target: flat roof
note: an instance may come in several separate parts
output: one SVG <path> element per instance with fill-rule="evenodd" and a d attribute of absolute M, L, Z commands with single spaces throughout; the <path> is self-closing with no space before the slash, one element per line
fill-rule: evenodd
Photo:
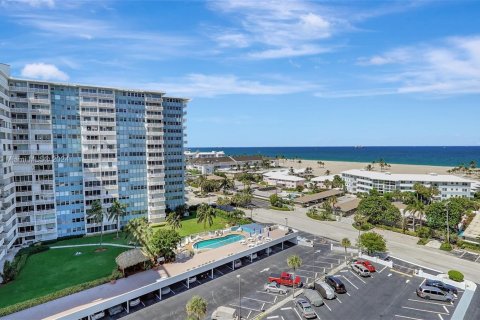
<path fill-rule="evenodd" d="M 311 202 L 322 200 L 330 197 L 339 195 L 345 193 L 341 190 L 332 189 L 323 192 L 307 195 L 295 199 L 295 202 L 302 203 L 300 204 L 305 204 Z"/>
<path fill-rule="evenodd" d="M 473 240 L 478 240 L 480 237 L 480 211 L 477 211 L 473 219 L 464 232 L 463 235 L 465 238 L 469 238 Z"/>
<path fill-rule="evenodd" d="M 199 158 L 195 158 L 191 160 L 190 161 L 191 164 L 196 164 L 200 165 L 204 164 L 223 163 L 230 163 L 234 164 L 238 162 L 259 161 L 263 159 L 262 156 L 223 156 L 219 157 Z"/>
<path fill-rule="evenodd" d="M 305 179 L 300 177 L 295 176 L 286 174 L 282 172 L 268 172 L 263 175 L 266 177 L 272 179 L 288 181 L 293 181 L 291 182 L 300 181 L 305 181 Z"/>
<path fill-rule="evenodd" d="M 377 180 L 400 181 L 408 181 L 431 182 L 452 182 L 473 183 L 474 181 L 464 178 L 453 175 L 439 175 L 434 173 L 428 174 L 394 174 L 387 172 L 368 171 L 364 170 L 356 169 L 342 171 L 342 175 L 347 174 L 364 177 Z"/>
<path fill-rule="evenodd" d="M 311 179 L 310 181 L 315 182 L 325 182 L 327 180 L 332 181 L 335 176 L 336 175 L 326 175 L 322 176 L 319 176 Z"/>

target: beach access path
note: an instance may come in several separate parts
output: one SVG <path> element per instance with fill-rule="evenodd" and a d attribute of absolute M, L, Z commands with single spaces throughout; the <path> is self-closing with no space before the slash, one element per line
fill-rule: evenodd
<path fill-rule="evenodd" d="M 461 271 L 467 280 L 468 279 L 480 284 L 480 277 L 479 264 L 471 261 L 463 260 L 442 251 L 419 245 L 417 245 L 418 238 L 390 231 L 376 229 L 375 231 L 383 235 L 387 242 L 387 247 L 390 254 L 395 257 L 409 261 L 416 264 L 444 272 L 453 269 Z M 285 218 L 288 218 L 288 226 L 300 230 L 313 234 L 339 241 L 345 237 L 349 238 L 353 245 L 356 243 L 359 233 L 351 224 L 351 219 L 342 219 L 342 221 L 320 221 L 314 220 L 306 216 L 307 208 L 300 208 L 296 207 L 294 211 L 284 212 L 259 208 L 253 209 L 253 219 L 259 222 L 268 223 L 285 224 Z"/>

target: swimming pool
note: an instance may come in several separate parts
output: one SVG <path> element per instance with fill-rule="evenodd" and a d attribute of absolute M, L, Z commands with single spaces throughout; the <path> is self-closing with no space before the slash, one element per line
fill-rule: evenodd
<path fill-rule="evenodd" d="M 259 235 L 261 233 L 264 227 L 260 224 L 256 223 L 254 223 L 250 224 L 243 225 L 236 227 L 232 227 L 232 231 L 240 231 L 239 229 L 241 228 L 241 231 L 245 232 L 253 235 L 254 234 L 258 233 Z"/>
<path fill-rule="evenodd" d="M 226 236 L 207 240 L 203 240 L 195 243 L 193 246 L 194 249 L 209 249 L 218 248 L 222 246 L 240 241 L 246 238 L 245 237 L 245 236 L 237 234 L 231 234 Z"/>

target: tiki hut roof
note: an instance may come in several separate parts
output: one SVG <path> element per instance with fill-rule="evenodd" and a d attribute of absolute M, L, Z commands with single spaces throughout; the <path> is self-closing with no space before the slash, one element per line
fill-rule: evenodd
<path fill-rule="evenodd" d="M 119 268 L 123 270 L 129 267 L 131 267 L 144 262 L 148 261 L 149 259 L 143 252 L 142 250 L 137 248 L 138 249 L 132 249 L 124 252 L 117 256 L 115 260 Z"/>

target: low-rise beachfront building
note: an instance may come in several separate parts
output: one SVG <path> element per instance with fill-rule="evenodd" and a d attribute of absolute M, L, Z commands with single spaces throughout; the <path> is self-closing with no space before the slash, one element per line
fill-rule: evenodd
<path fill-rule="evenodd" d="M 354 194 L 359 193 L 368 193 L 373 188 L 382 193 L 391 192 L 395 190 L 406 191 L 414 191 L 413 186 L 417 183 L 421 184 L 427 187 L 436 187 L 440 193 L 438 199 L 447 199 L 453 197 L 472 197 L 471 187 L 474 181 L 453 175 L 439 175 L 434 173 L 428 174 L 394 174 L 387 172 L 378 172 L 354 169 L 342 172 L 342 177 L 346 185 L 347 191 Z"/>
<path fill-rule="evenodd" d="M 269 185 L 284 187 L 289 188 L 295 188 L 299 186 L 304 186 L 306 179 L 297 176 L 291 175 L 284 171 L 272 171 L 264 174 L 264 181 Z"/>
<path fill-rule="evenodd" d="M 222 156 L 224 157 L 203 158 L 199 158 L 191 159 L 187 165 L 187 169 L 195 169 L 199 170 L 203 174 L 211 174 L 218 170 L 222 170 L 239 169 L 245 166 L 251 167 L 256 165 L 259 166 L 262 164 L 263 158 L 262 156 Z"/>
<path fill-rule="evenodd" d="M 225 157 L 225 155 L 224 151 L 210 151 L 206 152 L 194 151 L 190 151 L 188 150 L 184 152 L 185 156 L 185 158 L 187 161 L 192 159 L 205 158 L 212 158 Z"/>

